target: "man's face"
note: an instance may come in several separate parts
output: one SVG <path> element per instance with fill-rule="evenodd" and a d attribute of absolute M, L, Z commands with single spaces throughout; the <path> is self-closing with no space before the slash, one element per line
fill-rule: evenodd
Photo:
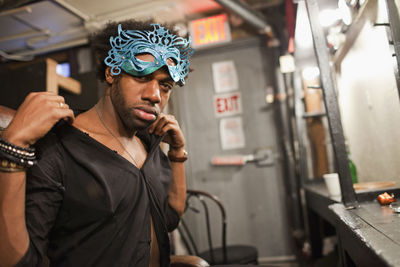
<path fill-rule="evenodd" d="M 157 117 L 167 104 L 172 87 L 175 85 L 166 68 L 161 68 L 156 71 L 148 75 L 141 77 L 136 77 L 122 72 L 118 77 L 114 77 L 111 90 L 111 100 L 127 131 L 135 132 L 133 131 L 144 129 L 151 125 L 157 118 Z M 149 61 L 154 60 L 153 56 L 148 54 L 138 55 L 137 57 L 142 60 Z"/>

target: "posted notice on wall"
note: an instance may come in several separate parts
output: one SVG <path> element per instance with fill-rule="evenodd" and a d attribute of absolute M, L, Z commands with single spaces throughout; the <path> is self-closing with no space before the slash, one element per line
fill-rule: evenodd
<path fill-rule="evenodd" d="M 220 121 L 220 131 L 221 145 L 223 150 L 236 149 L 245 147 L 245 140 L 242 119 L 242 117 L 230 117 L 228 118 L 222 118 Z"/>
<path fill-rule="evenodd" d="M 238 79 L 236 70 L 233 60 L 228 61 L 216 62 L 212 64 L 213 79 L 214 87 L 216 93 L 223 93 L 238 90 L 239 86 L 238 83 Z"/>

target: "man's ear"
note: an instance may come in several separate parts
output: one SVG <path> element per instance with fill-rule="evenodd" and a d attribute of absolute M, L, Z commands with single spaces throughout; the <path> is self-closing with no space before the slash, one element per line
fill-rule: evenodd
<path fill-rule="evenodd" d="M 108 84 L 112 84 L 114 80 L 114 76 L 112 74 L 110 70 L 110 67 L 107 67 L 105 71 L 105 79 Z"/>

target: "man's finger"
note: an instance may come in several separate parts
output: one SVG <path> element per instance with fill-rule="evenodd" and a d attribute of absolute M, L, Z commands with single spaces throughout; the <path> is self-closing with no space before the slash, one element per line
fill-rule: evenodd
<path fill-rule="evenodd" d="M 166 132 L 164 129 L 165 127 L 171 123 L 171 122 L 167 120 L 168 119 L 164 117 L 164 118 L 161 119 L 156 126 L 155 131 L 154 129 L 154 133 L 161 136 L 162 135 Z"/>

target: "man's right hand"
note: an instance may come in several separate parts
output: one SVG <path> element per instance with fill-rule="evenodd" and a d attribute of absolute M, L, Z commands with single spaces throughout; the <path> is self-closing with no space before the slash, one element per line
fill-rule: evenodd
<path fill-rule="evenodd" d="M 13 144 L 23 147 L 27 147 L 34 144 L 39 139 L 45 135 L 60 119 L 64 119 L 71 123 L 74 121 L 74 116 L 73 112 L 65 102 L 63 97 L 51 92 L 35 92 L 29 94 L 19 108 L 10 124 L 5 130 L 2 135 L 4 139 Z"/>

